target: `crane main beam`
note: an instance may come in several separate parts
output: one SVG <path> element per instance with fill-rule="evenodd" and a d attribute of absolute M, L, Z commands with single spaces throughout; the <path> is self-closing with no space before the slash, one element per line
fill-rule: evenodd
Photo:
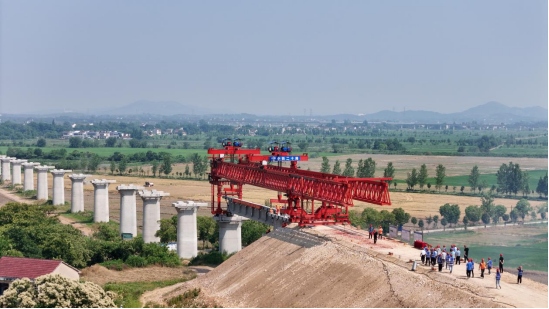
<path fill-rule="evenodd" d="M 212 179 L 224 179 L 241 185 L 248 184 L 285 193 L 289 196 L 293 196 L 303 199 L 309 199 L 341 206 L 353 206 L 353 199 L 379 205 L 390 205 L 388 190 L 388 184 L 383 181 L 377 181 L 370 179 L 364 179 L 345 177 L 339 178 L 319 177 L 311 172 L 296 169 L 253 164 L 239 164 L 231 163 L 216 159 L 212 164 L 211 175 Z M 325 175 L 329 174 L 317 173 Z"/>

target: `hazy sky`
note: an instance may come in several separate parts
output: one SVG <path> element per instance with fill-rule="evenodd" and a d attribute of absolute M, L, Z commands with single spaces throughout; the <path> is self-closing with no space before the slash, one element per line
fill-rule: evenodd
<path fill-rule="evenodd" d="M 353 113 L 370 113 L 382 110 L 429 110 L 441 112 L 457 112 L 490 101 L 497 101 L 509 106 L 548 106 L 547 0 L 399 1 L 85 1 L 0 1 L 0 114 L 65 109 L 81 111 L 125 105 L 138 100 L 169 101 L 217 110 L 263 114 L 310 114 Z"/>

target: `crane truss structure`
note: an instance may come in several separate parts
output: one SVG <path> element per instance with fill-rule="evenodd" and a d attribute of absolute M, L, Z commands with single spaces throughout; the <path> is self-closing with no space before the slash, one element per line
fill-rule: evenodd
<path fill-rule="evenodd" d="M 297 167 L 297 161 L 308 161 L 308 155 L 293 156 L 287 152 L 275 151 L 268 155 L 261 155 L 259 149 L 244 149 L 230 145 L 222 149 L 209 149 L 211 169 L 209 176 L 212 192 L 212 213 L 217 215 L 228 213 L 221 206 L 222 197 L 233 196 L 235 202 L 242 200 L 243 190 L 243 185 L 247 184 L 279 192 L 277 198 L 269 200 L 277 206 L 277 212 L 288 216 L 290 222 L 296 222 L 300 225 L 323 225 L 348 223 L 348 208 L 354 206 L 354 200 L 380 205 L 391 205 L 387 181 L 391 178 L 357 178 L 317 172 L 302 170 Z M 284 161 L 290 161 L 290 167 L 284 167 L 280 164 Z M 267 164 L 274 161 L 277 165 Z"/>

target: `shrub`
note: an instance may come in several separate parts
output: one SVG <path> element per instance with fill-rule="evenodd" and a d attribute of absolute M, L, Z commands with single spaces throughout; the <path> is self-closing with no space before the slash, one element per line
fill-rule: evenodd
<path fill-rule="evenodd" d="M 230 257 L 231 255 L 217 251 L 212 251 L 208 253 L 200 253 L 190 261 L 189 265 L 212 265 L 216 266 L 222 263 Z"/>
<path fill-rule="evenodd" d="M 121 271 L 128 268 L 128 264 L 127 266 L 122 260 L 116 259 L 118 260 L 112 260 L 101 263 L 101 265 L 109 269 L 114 270 Z"/>
<path fill-rule="evenodd" d="M 128 257 L 125 262 L 126 264 L 132 267 L 143 267 L 147 265 L 147 260 L 140 256 L 132 255 Z"/>

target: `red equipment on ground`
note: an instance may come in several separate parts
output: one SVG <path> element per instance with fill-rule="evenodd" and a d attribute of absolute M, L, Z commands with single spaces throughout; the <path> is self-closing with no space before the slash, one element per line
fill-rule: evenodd
<path fill-rule="evenodd" d="M 242 143 L 239 139 L 231 140 L 226 138 L 223 142 L 224 149 L 207 149 L 210 156 L 211 171 L 209 177 L 212 193 L 212 214 L 220 215 L 227 213 L 221 206 L 221 200 L 223 196 L 235 196 L 242 200 L 242 185 L 248 184 L 267 189 L 278 191 L 278 197 L 270 200 L 272 204 L 281 205 L 280 212 L 289 216 L 291 222 L 297 222 L 300 226 L 309 225 L 320 225 L 348 223 L 348 207 L 353 205 L 353 199 L 379 205 L 391 205 L 387 181 L 392 178 L 357 178 L 303 170 L 299 169 L 297 165 L 297 161 L 308 161 L 308 154 L 292 155 L 290 143 L 282 142 L 280 147 L 278 142 L 272 142 L 269 148 L 270 155 L 261 155 L 260 149 L 242 149 Z M 290 162 L 290 167 L 283 167 L 281 162 Z M 276 165 L 269 164 L 276 161 Z"/>

